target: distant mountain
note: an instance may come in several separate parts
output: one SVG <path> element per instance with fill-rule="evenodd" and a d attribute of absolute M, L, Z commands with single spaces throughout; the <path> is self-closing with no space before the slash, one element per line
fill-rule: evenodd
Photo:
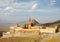
<path fill-rule="evenodd" d="M 60 20 L 57 21 L 49 23 L 42 24 L 42 25 L 47 26 L 51 26 L 60 25 Z"/>

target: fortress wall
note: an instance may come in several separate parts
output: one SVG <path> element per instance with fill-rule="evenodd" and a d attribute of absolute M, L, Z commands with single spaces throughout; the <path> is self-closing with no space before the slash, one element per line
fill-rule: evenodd
<path fill-rule="evenodd" d="M 39 32 L 41 30 L 37 29 L 23 29 L 17 30 L 16 28 L 16 33 L 17 31 L 20 32 Z"/>
<path fill-rule="evenodd" d="M 14 31 L 18 32 L 16 31 L 21 32 L 32 32 L 30 33 L 34 32 L 32 33 L 37 32 L 42 32 L 51 33 L 55 33 L 56 31 L 56 29 L 54 28 L 50 28 L 48 29 L 23 29 L 17 30 L 17 29 Z"/>
<path fill-rule="evenodd" d="M 51 28 L 53 27 L 49 28 L 51 27 L 41 28 L 39 29 L 39 27 L 34 27 L 31 29 L 25 29 L 15 28 L 15 30 L 13 26 L 11 29 L 10 27 L 10 33 L 17 35 L 18 34 L 20 35 L 24 34 L 22 35 L 29 34 L 34 34 L 45 33 L 56 33 L 56 29 L 58 28 Z M 34 29 L 34 28 L 38 28 L 38 29 Z"/>
<path fill-rule="evenodd" d="M 54 29 L 40 29 L 40 32 L 52 33 L 55 33 L 57 31 Z"/>
<path fill-rule="evenodd" d="M 3 37 L 7 37 L 16 36 L 23 36 L 21 37 L 25 36 L 38 35 L 41 33 L 56 33 L 56 28 L 52 28 L 40 29 L 19 29 L 15 28 L 17 29 L 12 29 L 10 30 L 10 34 L 6 34 L 6 36 L 4 32 Z M 14 31 L 14 32 L 13 33 L 13 31 Z"/>

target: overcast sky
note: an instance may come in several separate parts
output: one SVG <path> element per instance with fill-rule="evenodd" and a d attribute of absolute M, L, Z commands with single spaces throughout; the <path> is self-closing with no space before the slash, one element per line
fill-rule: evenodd
<path fill-rule="evenodd" d="M 0 0 L 0 20 L 4 20 L 11 21 L 15 22 L 24 21 L 28 19 L 30 17 L 37 20 L 38 21 L 42 23 L 51 22 L 55 21 L 60 20 L 60 0 Z"/>

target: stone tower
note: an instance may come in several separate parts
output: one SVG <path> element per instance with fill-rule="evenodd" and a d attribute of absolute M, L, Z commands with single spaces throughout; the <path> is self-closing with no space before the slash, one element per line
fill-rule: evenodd
<path fill-rule="evenodd" d="M 31 29 L 32 21 L 32 19 L 30 17 L 29 19 L 25 26 L 27 30 L 28 29 Z"/>
<path fill-rule="evenodd" d="M 31 17 L 30 19 L 29 17 L 28 25 L 28 29 L 31 29 L 32 21 Z"/>

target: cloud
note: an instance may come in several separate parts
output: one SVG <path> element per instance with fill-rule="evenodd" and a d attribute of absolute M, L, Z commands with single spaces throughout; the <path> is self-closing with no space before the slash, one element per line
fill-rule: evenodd
<path fill-rule="evenodd" d="M 2 7 L 7 6 L 13 2 L 13 0 L 0 0 L 0 7 Z"/>
<path fill-rule="evenodd" d="M 15 11 L 17 10 L 12 7 L 9 7 L 9 6 L 4 9 L 4 10 L 9 12 L 13 13 L 17 12 Z"/>
<path fill-rule="evenodd" d="M 49 6 L 52 6 L 56 4 L 56 0 L 50 0 Z"/>
<path fill-rule="evenodd" d="M 6 7 L 5 10 L 12 10 L 14 8 L 10 7 Z"/>
<path fill-rule="evenodd" d="M 33 3 L 32 10 L 33 10 L 37 8 L 37 3 L 35 3 L 34 5 Z"/>
<path fill-rule="evenodd" d="M 30 10 L 33 5 L 33 9 L 34 7 L 35 9 L 37 4 L 34 4 L 35 2 L 23 3 L 19 3 L 15 2 L 8 5 L 9 6 L 4 7 L 3 11 L 2 10 L 1 8 L 0 12 L 1 10 L 0 14 L 3 12 L 4 14 L 9 13 L 13 14 L 14 13 L 20 13 L 21 11 L 21 13 L 24 12 L 29 11 L 27 10 L 31 11 Z"/>
<path fill-rule="evenodd" d="M 58 13 L 60 10 L 58 7 L 56 10 Z"/>
<path fill-rule="evenodd" d="M 12 6 L 10 8 L 10 4 L 11 5 L 13 4 L 13 0 L 0 0 L 0 14 L 8 14 L 12 12 L 13 12 L 13 10 Z"/>
<path fill-rule="evenodd" d="M 40 6 L 38 10 L 39 3 L 38 5 L 38 3 L 34 1 L 30 2 L 19 2 L 21 3 L 14 2 L 12 3 L 12 1 L 8 1 L 6 0 L 7 4 L 9 2 L 11 2 L 11 4 L 7 5 L 4 9 L 5 10 L 0 10 L 0 15 L 1 13 L 4 14 L 13 14 L 22 13 L 33 12 L 33 13 L 36 12 L 41 13 L 39 12 L 46 13 L 55 13 L 60 11 L 59 9 L 41 9 Z M 50 3 L 51 4 L 56 3 L 56 0 L 51 0 Z M 4 0 L 4 2 L 5 2 L 5 1 Z M 5 5 L 5 4 L 4 3 L 4 5 Z M 42 4 L 41 3 L 41 5 L 42 5 Z M 44 7 L 44 6 L 43 5 L 43 7 Z"/>
<path fill-rule="evenodd" d="M 51 0 L 51 2 L 55 3 L 57 1 L 55 0 Z"/>

